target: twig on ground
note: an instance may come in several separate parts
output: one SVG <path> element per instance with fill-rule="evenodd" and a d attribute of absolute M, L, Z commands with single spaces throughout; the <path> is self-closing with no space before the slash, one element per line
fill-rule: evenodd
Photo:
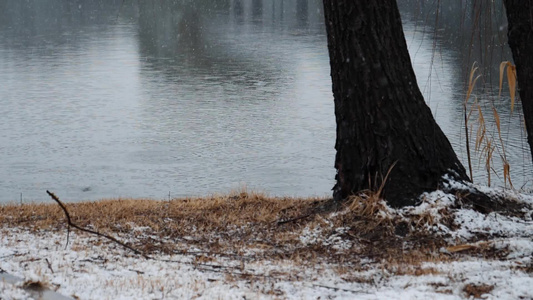
<path fill-rule="evenodd" d="M 69 213 L 65 206 L 59 199 L 55 194 L 47 190 L 47 194 L 55 201 L 59 204 L 66 216 L 69 228 L 68 235 L 70 232 L 70 226 L 82 231 L 100 236 L 108 239 L 118 244 L 123 247 L 132 251 L 136 254 L 140 255 L 147 259 L 151 259 L 151 257 L 132 247 L 127 245 L 113 237 L 99 232 L 88 229 L 83 228 L 75 224 L 71 220 L 71 218 Z M 69 240 L 67 234 L 67 246 Z"/>
<path fill-rule="evenodd" d="M 288 223 L 293 222 L 310 217 L 312 215 L 316 213 L 314 212 L 312 212 L 305 215 L 299 216 L 291 219 L 278 221 L 277 224 L 278 225 L 282 225 Z"/>
<path fill-rule="evenodd" d="M 355 293 L 369 294 L 369 292 L 361 290 L 353 290 L 341 288 L 328 286 L 324 285 L 316 284 L 312 284 L 313 287 L 318 287 L 335 290 L 336 291 L 341 291 Z"/>
<path fill-rule="evenodd" d="M 48 267 L 50 270 L 53 275 L 54 273 L 54 272 L 51 265 L 50 261 L 46 258 L 45 257 L 46 264 L 47 262 Z"/>
<path fill-rule="evenodd" d="M 308 211 L 307 209 L 307 213 L 290 219 L 283 220 L 279 220 L 277 221 L 277 225 L 281 225 L 305 219 L 316 214 L 322 213 L 327 211 L 331 209 L 331 207 L 326 207 L 330 205 L 335 202 L 331 199 L 324 202 L 325 201 L 316 201 L 312 203 L 313 208 L 312 206 Z M 336 208 L 332 210 L 337 210 L 337 208 Z"/>
<path fill-rule="evenodd" d="M 8 255 L 0 256 L 0 259 L 2 259 L 14 256 L 20 256 L 28 254 L 28 252 L 27 252 L 23 254 L 17 253 L 10 254 Z M 0 273 L 2 273 L 1 270 Z"/>

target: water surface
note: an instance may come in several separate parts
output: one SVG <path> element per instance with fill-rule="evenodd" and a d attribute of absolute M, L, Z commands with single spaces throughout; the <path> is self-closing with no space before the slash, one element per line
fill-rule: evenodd
<path fill-rule="evenodd" d="M 116 197 L 142 197 L 161 198 L 210 194 L 245 187 L 277 196 L 327 196 L 334 183 L 335 123 L 327 47 L 320 1 L 195 1 L 193 6 L 181 1 L 70 1 L 35 0 L 30 1 L 0 0 L 0 165 L 0 201 L 47 201 L 46 188 L 55 191 L 63 200 L 70 201 Z M 444 40 L 427 34 L 408 11 L 404 13 L 406 35 L 421 88 L 438 121 L 460 155 L 464 160 L 464 142 L 461 128 L 464 75 L 457 49 L 446 48 Z M 524 183 L 533 173 L 520 123 L 508 118 L 506 138 L 510 144 L 510 159 L 515 183 Z M 475 178 L 484 178 L 484 170 L 477 168 Z M 435 41 L 442 45 L 435 56 Z"/>

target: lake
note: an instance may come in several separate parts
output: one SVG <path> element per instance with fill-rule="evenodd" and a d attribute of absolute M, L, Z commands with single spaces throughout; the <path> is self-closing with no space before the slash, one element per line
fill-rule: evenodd
<path fill-rule="evenodd" d="M 328 54 L 321 1 L 237 0 L 164 1 L 56 0 L 0 0 L 0 170 L 0 203 L 16 201 L 49 201 L 45 189 L 55 191 L 63 201 L 74 201 L 121 197 L 147 197 L 159 199 L 224 193 L 244 187 L 274 196 L 328 196 L 334 183 L 335 123 Z M 415 10 L 417 4 L 401 6 L 406 36 L 421 89 L 436 118 L 465 164 L 463 106 L 468 66 L 462 49 L 450 34 L 453 14 L 443 14 L 442 25 L 426 25 L 424 8 Z M 521 118 L 519 102 L 511 115 L 506 90 L 498 99 L 498 64 L 511 57 L 500 40 L 501 51 L 483 72 L 492 71 L 477 94 L 487 114 L 492 114 L 486 103 L 495 103 L 501 117 L 506 153 L 515 187 L 532 188 L 533 169 Z M 474 181 L 484 183 L 487 176 L 475 158 Z M 501 174 L 499 156 L 495 154 L 494 169 Z M 503 181 L 493 174 L 492 185 L 503 185 Z"/>

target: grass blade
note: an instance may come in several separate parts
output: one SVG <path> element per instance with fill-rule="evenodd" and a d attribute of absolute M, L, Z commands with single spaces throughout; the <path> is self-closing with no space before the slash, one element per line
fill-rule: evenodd
<path fill-rule="evenodd" d="M 500 72 L 499 89 L 499 97 L 501 97 L 502 86 L 503 80 L 503 72 L 505 68 L 508 64 L 511 64 L 507 61 L 504 61 L 500 63 Z"/>
<path fill-rule="evenodd" d="M 509 64 L 507 68 L 507 77 L 509 84 L 509 88 L 511 99 L 511 113 L 513 112 L 515 100 L 516 86 L 516 66 Z"/>

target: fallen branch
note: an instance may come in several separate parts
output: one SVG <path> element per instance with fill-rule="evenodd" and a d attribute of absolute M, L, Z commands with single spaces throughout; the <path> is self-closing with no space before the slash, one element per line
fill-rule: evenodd
<path fill-rule="evenodd" d="M 152 258 L 144 254 L 140 251 L 130 246 L 129 246 L 113 237 L 99 232 L 88 229 L 83 228 L 75 224 L 71 220 L 71 218 L 69 213 L 65 206 L 59 199 L 55 194 L 47 190 L 47 194 L 55 201 L 56 201 L 62 209 L 66 216 L 68 225 L 67 240 L 67 246 L 69 241 L 70 226 L 79 230 L 82 231 L 106 238 L 135 253 L 142 256 L 147 259 L 151 259 Z"/>
<path fill-rule="evenodd" d="M 317 284 L 312 284 L 313 287 L 317 287 L 334 290 L 335 291 L 341 291 L 353 293 L 358 294 L 369 294 L 369 292 L 368 291 L 360 290 L 353 290 L 342 288 L 329 286 L 325 285 Z"/>
<path fill-rule="evenodd" d="M 50 262 L 47 258 L 45 258 L 46 264 L 47 262 L 48 267 L 50 270 L 53 275 L 54 273 L 54 272 L 52 268 L 52 266 Z"/>
<path fill-rule="evenodd" d="M 277 225 L 282 225 L 288 223 L 293 222 L 310 217 L 311 215 L 315 214 L 315 212 L 311 212 L 313 213 L 310 213 L 300 216 L 290 219 L 286 220 L 281 220 L 277 222 Z"/>

